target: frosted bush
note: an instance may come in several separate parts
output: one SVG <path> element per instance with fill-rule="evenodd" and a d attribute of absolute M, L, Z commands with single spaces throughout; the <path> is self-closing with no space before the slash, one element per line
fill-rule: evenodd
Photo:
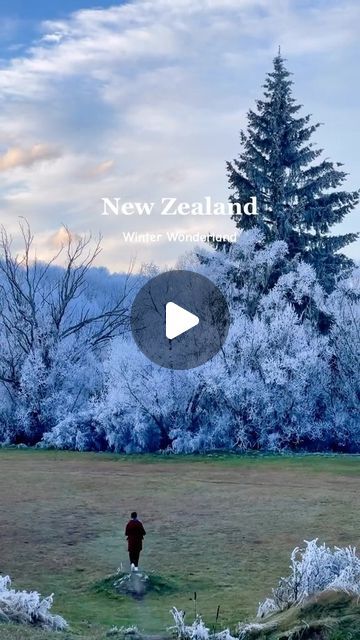
<path fill-rule="evenodd" d="M 305 549 L 295 548 L 291 555 L 291 574 L 285 578 L 281 578 L 278 585 L 272 592 L 272 597 L 259 604 L 258 617 L 263 617 L 285 609 L 292 605 L 300 604 L 307 597 L 326 590 L 339 590 L 360 596 L 360 559 L 356 554 L 356 549 L 351 547 L 330 549 L 325 544 L 319 545 L 316 539 L 306 543 Z"/>
<path fill-rule="evenodd" d="M 185 620 L 185 614 L 183 611 L 179 611 L 176 607 L 172 607 L 171 613 L 174 619 L 174 626 L 169 629 L 170 631 L 175 632 L 179 640 L 209 640 L 209 638 L 217 640 L 236 640 L 230 633 L 229 629 L 216 633 L 210 631 L 209 627 L 206 627 L 201 617 L 198 615 L 191 625 L 186 625 Z"/>
<path fill-rule="evenodd" d="M 45 433 L 40 443 L 40 447 L 47 448 L 65 449 L 81 451 L 86 451 L 93 450 L 98 451 L 106 449 L 102 428 L 98 422 L 90 409 L 86 411 L 80 411 L 76 413 L 71 413 L 58 423 L 49 431 Z"/>
<path fill-rule="evenodd" d="M 139 631 L 137 626 L 133 626 L 127 627 L 122 626 L 120 627 L 114 626 L 109 629 L 106 634 L 106 637 L 110 637 L 115 636 L 123 638 L 132 638 L 133 640 L 142 637 Z"/>
<path fill-rule="evenodd" d="M 11 588 L 11 580 L 9 576 L 0 576 L 0 619 L 4 622 L 12 622 L 25 624 L 36 625 L 49 630 L 58 631 L 67 629 L 68 625 L 66 621 L 59 615 L 53 615 L 49 613 L 53 603 L 53 595 L 43 599 L 38 592 L 17 591 Z"/>

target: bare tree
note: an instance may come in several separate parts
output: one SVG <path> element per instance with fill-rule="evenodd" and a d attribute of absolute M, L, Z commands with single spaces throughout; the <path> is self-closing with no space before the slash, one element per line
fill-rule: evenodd
<path fill-rule="evenodd" d="M 27 221 L 20 221 L 20 228 L 23 244 L 23 252 L 19 255 L 13 251 L 13 242 L 4 227 L 0 227 L 0 381 L 13 399 L 20 389 L 22 367 L 25 360 L 36 352 L 46 370 L 52 367 L 54 354 L 59 346 L 66 341 L 72 344 L 72 360 L 81 359 L 87 351 L 97 351 L 113 337 L 128 330 L 128 298 L 131 287 L 131 267 L 120 289 L 110 300 L 100 301 L 90 287 L 89 272 L 101 250 L 101 238 L 94 240 L 91 235 L 75 238 L 65 226 L 64 243 L 48 262 L 39 261 L 34 250 L 34 239 Z"/>

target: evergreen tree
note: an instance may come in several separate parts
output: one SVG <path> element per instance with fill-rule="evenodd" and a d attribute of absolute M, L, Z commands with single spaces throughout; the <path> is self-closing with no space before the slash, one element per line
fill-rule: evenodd
<path fill-rule="evenodd" d="M 360 191 L 350 192 L 336 190 L 344 181 L 347 175 L 341 168 L 341 163 L 334 163 L 326 159 L 314 163 L 322 153 L 323 149 L 316 149 L 310 139 L 320 125 L 310 123 L 310 115 L 298 116 L 301 105 L 297 105 L 292 95 L 292 82 L 279 50 L 274 62 L 273 71 L 267 75 L 263 100 L 257 100 L 257 111 L 248 111 L 248 129 L 240 134 L 244 152 L 232 163 L 227 164 L 230 185 L 233 191 L 230 201 L 246 203 L 252 196 L 257 195 L 258 216 L 233 216 L 238 228 L 244 229 L 259 226 L 265 235 L 266 241 L 283 240 L 289 245 L 288 259 L 299 258 L 313 265 L 322 284 L 327 290 L 331 290 L 337 276 L 352 266 L 352 261 L 339 251 L 357 238 L 357 234 L 330 235 L 331 227 L 342 220 L 358 204 Z"/>

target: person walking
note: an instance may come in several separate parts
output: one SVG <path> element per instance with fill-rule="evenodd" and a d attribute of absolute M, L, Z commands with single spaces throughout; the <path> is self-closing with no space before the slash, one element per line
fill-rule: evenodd
<path fill-rule="evenodd" d="M 131 519 L 127 524 L 125 530 L 125 535 L 128 541 L 128 548 L 130 564 L 131 571 L 137 572 L 138 570 L 139 559 L 142 548 L 143 539 L 146 534 L 146 532 L 141 521 L 137 518 L 137 512 L 131 512 Z"/>

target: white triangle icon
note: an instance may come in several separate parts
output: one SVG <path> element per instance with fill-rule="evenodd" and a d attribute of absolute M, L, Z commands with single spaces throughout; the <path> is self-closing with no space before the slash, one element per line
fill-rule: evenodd
<path fill-rule="evenodd" d="M 166 303 L 166 337 L 171 340 L 179 336 L 199 324 L 199 317 L 186 310 L 180 306 L 172 302 Z"/>

